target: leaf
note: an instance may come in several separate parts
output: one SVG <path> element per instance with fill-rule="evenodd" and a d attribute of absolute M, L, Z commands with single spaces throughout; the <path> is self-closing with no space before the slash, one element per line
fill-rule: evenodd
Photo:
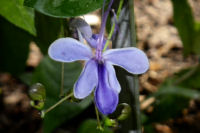
<path fill-rule="evenodd" d="M 97 121 L 92 119 L 91 119 L 84 121 L 78 129 L 78 132 L 76 133 L 113 133 L 109 128 L 105 127 L 104 130 L 105 131 L 101 131 L 97 129 Z"/>
<path fill-rule="evenodd" d="M 192 67 L 188 69 L 183 70 L 176 74 L 176 79 L 181 80 L 179 84 L 177 85 L 181 85 L 179 86 L 195 89 L 199 89 L 200 87 L 200 66 L 198 65 L 199 66 Z M 184 76 L 184 80 L 183 78 Z"/>
<path fill-rule="evenodd" d="M 53 18 L 45 15 L 38 12 L 35 12 L 35 26 L 37 31 L 37 35 L 36 42 L 37 44 L 40 48 L 43 53 L 46 54 L 49 46 L 51 43 L 57 39 L 60 33 L 63 19 Z M 66 23 L 67 23 L 66 19 L 65 22 Z"/>
<path fill-rule="evenodd" d="M 181 113 L 184 108 L 187 107 L 190 99 L 200 99 L 200 92 L 196 90 L 193 90 L 188 88 L 184 88 L 179 86 L 163 84 L 159 90 L 155 93 L 152 95 L 155 96 L 156 101 L 154 105 L 154 110 L 151 115 L 150 115 L 147 123 L 158 122 L 162 122 L 169 119 L 170 118 L 174 118 L 180 116 Z"/>
<path fill-rule="evenodd" d="M 23 4 L 24 0 L 0 0 L 0 15 L 1 15 L 7 19 L 8 21 L 21 28 L 27 31 L 33 35 L 36 35 L 36 31 L 34 27 L 34 13 L 32 9 L 23 6 Z"/>
<path fill-rule="evenodd" d="M 36 70 L 33 75 L 33 79 L 32 83 L 40 82 L 41 83 L 45 86 L 46 90 L 46 94 L 45 109 L 49 108 L 51 106 L 60 100 L 59 95 L 61 79 L 61 63 L 53 61 L 49 57 L 45 57 L 40 64 Z M 91 97 L 89 97 L 79 103 L 67 102 L 67 101 L 63 103 L 45 115 L 44 122 L 44 133 L 49 133 L 51 132 L 63 122 L 70 119 L 78 114 L 82 111 L 89 105 L 91 101 Z M 80 73 L 81 69 L 81 65 L 78 63 L 68 63 L 70 64 L 65 64 L 64 83 L 65 93 L 70 92 L 73 87 L 74 84 Z"/>
<path fill-rule="evenodd" d="M 24 5 L 27 6 L 32 7 L 38 11 L 46 15 L 52 16 L 55 17 L 64 18 L 78 16 L 82 15 L 95 10 L 103 6 L 103 0 L 25 0 Z"/>
<path fill-rule="evenodd" d="M 196 22 L 195 29 L 196 33 L 194 45 L 194 52 L 198 54 L 200 54 L 200 23 L 198 22 Z"/>
<path fill-rule="evenodd" d="M 158 97 L 165 95 L 172 95 L 181 96 L 185 98 L 194 99 L 200 99 L 200 92 L 196 90 L 188 89 L 190 88 L 185 88 L 177 86 L 162 86 L 164 87 L 160 88 L 160 90 L 154 94 L 157 98 Z"/>
<path fill-rule="evenodd" d="M 24 71 L 26 66 L 26 61 L 28 56 L 29 48 L 30 41 L 32 40 L 32 36 L 28 33 L 12 24 L 6 20 L 2 17 L 0 17 L 0 59 L 0 67 L 1 71 L 4 71 L 9 72 L 15 75 L 17 75 Z"/>
<path fill-rule="evenodd" d="M 188 0 L 171 0 L 173 4 L 174 16 L 174 21 L 175 25 L 177 28 L 181 39 L 184 47 L 184 54 L 186 55 L 194 51 L 194 42 L 195 34 L 194 23 L 195 25 L 194 20 L 191 9 L 187 1 Z"/>

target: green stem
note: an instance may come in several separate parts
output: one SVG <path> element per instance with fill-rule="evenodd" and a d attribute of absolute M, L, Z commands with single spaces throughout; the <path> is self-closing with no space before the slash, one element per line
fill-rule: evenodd
<path fill-rule="evenodd" d="M 140 110 L 139 93 L 139 84 L 138 77 L 136 74 L 133 78 L 134 86 L 132 89 L 133 93 L 133 99 L 134 103 L 133 101 L 134 106 L 133 111 L 133 119 L 135 123 L 134 122 L 134 127 L 135 133 L 140 133 L 142 132 L 141 127 L 142 127 L 141 124 L 141 117 Z M 131 45 L 137 47 L 136 40 L 136 31 L 134 15 L 134 5 L 133 0 L 128 0 L 129 8 L 130 15 L 129 13 L 130 21 L 131 41 L 133 44 Z"/>
<path fill-rule="evenodd" d="M 62 103 L 66 100 L 73 96 L 73 93 L 70 93 L 70 94 L 64 97 L 57 102 L 57 103 L 50 107 L 46 110 L 44 111 L 44 115 L 48 113 L 49 112 Z"/>
<path fill-rule="evenodd" d="M 114 32 L 115 28 L 115 24 L 114 22 L 111 28 L 111 30 L 109 34 L 108 38 L 104 47 L 103 52 L 105 51 L 108 46 L 109 42 L 109 41 L 111 38 Z M 117 18 L 116 19 L 118 20 L 122 7 L 123 3 L 124 0 L 120 0 L 120 2 L 117 12 Z"/>
<path fill-rule="evenodd" d="M 97 108 L 95 104 L 95 109 L 97 120 L 97 129 L 101 130 L 102 132 L 103 130 L 103 128 L 102 128 L 99 116 L 99 113 Z"/>
<path fill-rule="evenodd" d="M 64 91 L 64 63 L 61 63 L 61 82 L 60 93 L 60 97 L 64 96 L 63 89 Z"/>

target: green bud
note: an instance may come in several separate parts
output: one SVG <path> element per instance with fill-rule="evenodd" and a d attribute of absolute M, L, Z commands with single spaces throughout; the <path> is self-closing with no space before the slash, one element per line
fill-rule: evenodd
<path fill-rule="evenodd" d="M 107 117 L 106 117 L 104 121 L 105 126 L 116 127 L 117 125 L 117 121 L 113 119 L 111 119 Z"/>
<path fill-rule="evenodd" d="M 117 119 L 120 121 L 122 121 L 128 118 L 128 117 L 131 113 L 131 109 L 130 105 L 127 104 L 127 103 L 123 103 L 119 105 L 124 107 L 123 108 L 120 115 L 119 115 Z"/>
<path fill-rule="evenodd" d="M 29 95 L 31 99 L 31 103 L 30 101 L 31 106 L 32 106 L 37 109 L 39 110 L 43 109 L 44 105 L 45 97 L 46 99 L 46 94 L 45 89 L 43 85 L 39 83 L 35 83 L 37 84 L 33 84 L 30 88 L 29 91 Z"/>

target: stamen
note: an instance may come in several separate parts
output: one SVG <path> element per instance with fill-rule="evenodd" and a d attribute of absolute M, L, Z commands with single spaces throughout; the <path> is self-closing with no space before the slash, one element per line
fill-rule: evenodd
<path fill-rule="evenodd" d="M 105 46 L 104 44 L 103 52 L 107 49 L 109 42 L 109 41 L 111 38 L 114 32 L 115 26 L 115 22 L 112 26 L 112 27 L 107 40 Z M 120 12 L 122 8 L 123 2 L 123 0 L 120 0 L 120 2 L 117 12 L 116 20 L 117 18 L 118 20 Z"/>
<path fill-rule="evenodd" d="M 105 28 L 106 23 L 109 12 L 111 9 L 111 5 L 112 7 L 113 0 L 111 0 L 108 7 L 107 11 L 103 14 L 103 18 L 101 19 L 103 19 L 101 25 L 101 30 L 100 30 L 98 42 L 96 54 L 97 58 L 100 59 L 101 58 L 102 50 L 103 40 L 104 36 Z"/>

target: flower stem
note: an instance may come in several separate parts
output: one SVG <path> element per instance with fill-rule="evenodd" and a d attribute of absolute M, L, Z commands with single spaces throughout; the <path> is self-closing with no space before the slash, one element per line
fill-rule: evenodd
<path fill-rule="evenodd" d="M 103 52 L 107 49 L 109 42 L 109 41 L 111 38 L 114 32 L 115 28 L 115 24 L 114 22 L 111 28 L 111 30 L 109 34 L 108 38 L 104 47 Z M 124 0 L 120 0 L 119 6 L 117 11 L 117 15 L 116 19 L 118 20 L 122 7 L 123 3 Z"/>
<path fill-rule="evenodd" d="M 102 132 L 104 130 L 102 126 L 101 125 L 100 118 L 99 117 L 99 113 L 97 108 L 95 104 L 95 109 L 97 120 L 97 129 L 101 130 Z"/>
<path fill-rule="evenodd" d="M 133 118 L 134 122 L 133 124 L 134 132 L 136 133 L 140 133 L 142 132 L 141 119 L 140 109 L 139 92 L 139 80 L 137 75 L 136 74 L 133 78 L 134 86 L 132 87 L 133 97 L 133 102 L 134 100 L 133 105 L 134 103 L 133 110 Z M 135 21 L 134 12 L 134 1 L 132 0 L 128 0 L 129 9 L 130 15 L 129 13 L 130 27 L 130 31 L 132 46 L 136 47 L 137 46 L 136 39 Z"/>
<path fill-rule="evenodd" d="M 66 100 L 73 96 L 73 93 L 69 93 L 71 94 L 67 95 L 61 99 L 56 103 L 52 106 L 48 108 L 48 109 L 44 111 L 44 115 L 48 113 L 49 112 L 62 103 Z"/>
<path fill-rule="evenodd" d="M 62 61 L 61 66 L 61 82 L 60 93 L 60 97 L 64 96 L 63 89 L 64 91 L 64 63 Z"/>

